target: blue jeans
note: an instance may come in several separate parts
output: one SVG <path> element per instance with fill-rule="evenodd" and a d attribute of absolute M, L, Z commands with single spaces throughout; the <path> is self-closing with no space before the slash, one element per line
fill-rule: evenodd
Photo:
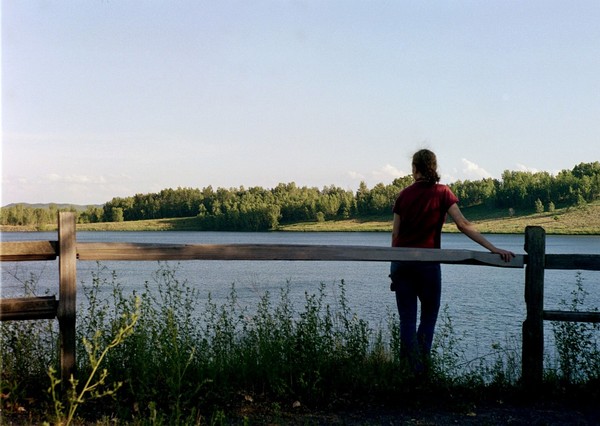
<path fill-rule="evenodd" d="M 431 351 L 435 326 L 440 306 L 441 292 L 441 268 L 439 263 L 423 262 L 392 262 L 391 269 L 392 288 L 396 293 L 396 299 L 400 321 L 400 329 L 401 357 L 407 361 L 414 372 L 420 372 L 426 367 Z M 417 305 L 419 300 L 421 304 L 421 311 L 419 324 L 417 329 Z"/>

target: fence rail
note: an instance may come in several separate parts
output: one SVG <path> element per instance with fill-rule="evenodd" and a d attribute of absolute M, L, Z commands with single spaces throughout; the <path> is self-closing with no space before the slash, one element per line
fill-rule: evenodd
<path fill-rule="evenodd" d="M 0 261 L 33 261 L 56 260 L 59 253 L 58 245 L 58 241 L 24 241 L 22 242 L 2 242 L 1 244 Z"/>
<path fill-rule="evenodd" d="M 449 264 L 482 265 L 494 267 L 525 268 L 525 299 L 527 315 L 523 325 L 522 379 L 526 385 L 537 385 L 542 381 L 543 365 L 543 320 L 600 322 L 600 312 L 543 311 L 544 270 L 549 269 L 567 269 L 600 270 L 600 255 L 545 255 L 545 231 L 539 227 L 527 227 L 525 231 L 525 250 L 528 255 L 517 255 L 511 262 L 504 262 L 496 255 L 490 253 L 465 250 L 398 248 L 363 246 L 318 245 L 225 244 L 221 245 L 191 244 L 187 245 L 120 243 L 76 243 L 75 215 L 69 212 L 61 212 L 58 217 L 59 229 L 57 241 L 2 242 L 0 248 L 0 261 L 34 261 L 59 259 L 59 301 L 54 296 L 12 299 L 0 299 L 0 320 L 25 320 L 57 318 L 59 322 L 61 357 L 61 376 L 66 384 L 75 367 L 76 273 L 76 261 L 121 260 L 148 261 L 157 260 L 243 260 L 352 261 L 432 261 Z"/>
<path fill-rule="evenodd" d="M 49 319 L 53 319 L 57 317 L 58 302 L 55 296 L 38 296 L 34 297 L 30 297 L 7 299 L 1 300 L 1 310 L 0 315 L 2 321 L 15 320 L 26 320 Z"/>
<path fill-rule="evenodd" d="M 364 246 L 272 244 L 182 244 L 124 243 L 76 243 L 76 259 L 84 261 L 110 260 L 114 261 L 183 260 L 245 260 L 268 261 L 285 260 L 308 261 L 378 261 L 387 262 L 396 260 L 403 261 L 437 261 L 449 264 L 467 264 L 514 268 L 523 268 L 525 256 L 520 255 L 507 264 L 494 254 L 467 250 L 431 249 L 418 249 Z M 0 261 L 13 261 L 54 260 L 59 256 L 58 241 L 32 241 L 30 242 L 3 242 L 0 254 Z"/>

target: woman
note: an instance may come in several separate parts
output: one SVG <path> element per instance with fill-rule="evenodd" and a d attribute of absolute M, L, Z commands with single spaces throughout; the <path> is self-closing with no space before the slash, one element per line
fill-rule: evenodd
<path fill-rule="evenodd" d="M 437 160 L 435 154 L 429 150 L 423 149 L 414 154 L 412 162 L 412 173 L 415 182 L 400 192 L 393 208 L 394 215 L 392 237 L 392 247 L 440 248 L 442 227 L 448 213 L 460 231 L 479 244 L 493 253 L 499 254 L 504 261 L 509 262 L 515 255 L 510 251 L 499 249 L 491 243 L 464 217 L 457 204 L 458 199 L 446 185 L 439 184 L 440 177 L 437 171 Z M 396 292 L 396 298 L 400 321 L 401 357 L 407 362 L 413 373 L 422 373 L 427 366 L 440 305 L 441 289 L 441 271 L 440 264 L 436 262 L 393 262 L 391 268 L 392 290 Z M 421 302 L 420 322 L 417 329 L 417 300 Z"/>

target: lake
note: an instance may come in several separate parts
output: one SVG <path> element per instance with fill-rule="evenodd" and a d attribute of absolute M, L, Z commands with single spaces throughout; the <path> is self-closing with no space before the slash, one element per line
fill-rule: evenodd
<path fill-rule="evenodd" d="M 266 290 L 271 293 L 274 303 L 278 301 L 279 291 L 289 281 L 291 298 L 297 310 L 303 309 L 305 292 L 317 293 L 320 283 L 324 283 L 331 298 L 327 301 L 334 305 L 339 292 L 338 283 L 344 279 L 347 298 L 351 309 L 374 328 L 387 328 L 389 313 L 396 313 L 394 294 L 389 289 L 389 262 L 285 261 L 170 261 L 169 265 L 178 267 L 177 277 L 198 289 L 201 299 L 207 299 L 209 292 L 214 301 L 220 304 L 224 302 L 234 282 L 240 304 L 252 310 Z M 525 316 L 524 289 L 525 269 L 508 269 L 483 266 L 442 265 L 443 282 L 442 307 L 446 305 L 456 334 L 465 344 L 470 358 L 488 354 L 493 343 L 520 342 L 522 322 Z M 190 244 L 220 244 L 243 243 L 390 246 L 390 235 L 386 233 L 311 232 L 301 233 L 157 232 L 77 232 L 77 240 L 83 242 L 124 242 Z M 21 296 L 23 286 L 21 282 L 32 274 L 39 278 L 38 294 L 44 294 L 47 288 L 51 294 L 58 294 L 58 261 L 50 262 L 2 263 L 1 288 L 3 297 Z M 104 261 L 100 264 L 115 272 L 125 291 L 139 290 L 158 268 L 158 262 Z M 545 309 L 561 309 L 561 300 L 572 300 L 570 293 L 575 287 L 577 271 L 546 271 Z M 600 236 L 547 236 L 546 253 L 577 254 L 600 254 Z M 581 275 L 585 289 L 590 293 L 586 299 L 586 309 L 600 308 L 600 273 L 582 270 Z M 496 246 L 512 250 L 518 254 L 524 254 L 524 235 L 486 235 Z M 454 249 L 485 250 L 461 234 L 443 234 L 442 248 Z M 2 241 L 57 240 L 56 232 L 34 233 L 1 233 Z M 91 283 L 92 272 L 98 269 L 95 261 L 78 261 L 78 282 Z M 546 321 L 546 338 L 551 334 L 551 325 Z M 83 301 L 82 292 L 78 292 L 78 300 Z"/>

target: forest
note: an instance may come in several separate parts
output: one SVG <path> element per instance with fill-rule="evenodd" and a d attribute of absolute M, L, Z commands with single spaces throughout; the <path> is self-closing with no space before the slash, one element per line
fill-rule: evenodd
<path fill-rule="evenodd" d="M 321 188 L 298 186 L 294 183 L 281 183 L 269 190 L 261 187 L 216 188 L 208 186 L 201 189 L 193 188 L 164 189 L 157 193 L 138 194 L 128 197 L 116 197 L 101 206 L 89 206 L 83 211 L 71 207 L 61 208 L 51 204 L 47 208 L 31 207 L 20 203 L 0 208 L 0 224 L 14 226 L 37 226 L 56 222 L 56 212 L 69 209 L 77 213 L 78 223 L 117 222 L 151 219 L 195 217 L 198 230 L 231 231 L 265 231 L 277 229 L 280 225 L 300 222 L 355 218 L 361 219 L 391 215 L 391 208 L 398 193 L 413 182 L 411 175 L 394 179 L 390 184 L 379 183 L 370 189 L 363 181 L 355 192 L 332 185 Z M 560 207 L 581 206 L 600 199 L 600 161 L 581 163 L 570 170 L 565 169 L 555 175 L 545 172 L 504 171 L 500 179 L 487 178 L 475 181 L 457 181 L 448 185 L 459 198 L 461 208 L 483 205 L 487 208 L 503 210 L 512 216 L 516 212 L 538 212 L 551 211 Z"/>

